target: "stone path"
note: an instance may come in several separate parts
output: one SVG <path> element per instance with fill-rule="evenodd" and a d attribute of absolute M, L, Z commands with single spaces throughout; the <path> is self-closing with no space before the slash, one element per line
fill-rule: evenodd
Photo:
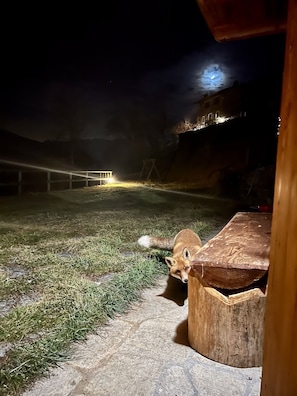
<path fill-rule="evenodd" d="M 187 334 L 187 303 L 185 286 L 180 282 L 172 278 L 162 277 L 155 288 L 146 290 L 141 301 L 133 305 L 127 314 L 109 321 L 107 325 L 99 329 L 97 334 L 90 335 L 86 342 L 74 345 L 71 360 L 50 371 L 50 377 L 37 382 L 32 390 L 25 392 L 23 396 L 184 396 L 256 396 L 260 394 L 261 368 L 235 368 L 214 362 L 200 355 L 188 345 Z"/>

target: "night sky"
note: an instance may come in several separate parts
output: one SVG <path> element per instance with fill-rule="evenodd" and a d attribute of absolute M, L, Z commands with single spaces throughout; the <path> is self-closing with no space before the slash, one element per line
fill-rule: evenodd
<path fill-rule="evenodd" d="M 194 119 L 197 109 L 194 103 L 205 93 L 232 85 L 235 80 L 243 82 L 258 78 L 280 76 L 282 72 L 285 35 L 278 35 L 226 43 L 217 43 L 209 32 L 195 0 L 151 0 L 147 2 L 136 0 L 108 0 L 108 1 L 72 3 L 67 6 L 61 2 L 41 2 L 30 7 L 27 2 L 16 5 L 1 6 L 1 25 L 0 128 L 37 140 L 54 139 L 58 137 L 57 115 L 62 107 L 74 103 L 73 111 L 84 112 L 83 138 L 98 137 L 114 138 L 117 134 L 115 128 L 111 131 L 106 125 L 121 112 L 141 111 L 144 107 L 148 111 L 166 114 L 166 122 L 171 125 L 184 119 Z M 216 78 L 216 85 L 211 86 L 207 69 L 221 73 L 221 78 Z"/>

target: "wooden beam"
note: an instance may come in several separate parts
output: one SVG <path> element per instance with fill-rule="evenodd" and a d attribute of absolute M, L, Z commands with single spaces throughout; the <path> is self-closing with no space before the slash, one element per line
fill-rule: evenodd
<path fill-rule="evenodd" d="M 211 32 L 217 41 L 227 41 L 231 40 L 255 37 L 262 35 L 272 34 L 284 32 L 286 28 L 286 18 L 287 0 L 251 0 L 247 1 L 231 0 L 196 0 Z"/>
<path fill-rule="evenodd" d="M 297 0 L 289 0 L 288 11 L 286 47 L 281 110 L 281 125 L 278 146 L 274 204 L 272 227 L 270 262 L 268 281 L 268 290 L 265 320 L 263 370 L 261 396 L 297 396 L 297 281 L 297 110 Z"/>

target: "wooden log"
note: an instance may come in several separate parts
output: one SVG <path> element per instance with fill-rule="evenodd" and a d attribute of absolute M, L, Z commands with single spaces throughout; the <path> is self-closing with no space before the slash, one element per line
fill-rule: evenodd
<path fill-rule="evenodd" d="M 269 266 L 269 256 L 271 225 L 271 219 L 272 217 L 270 213 L 238 212 L 219 233 L 202 247 L 198 254 L 191 263 L 192 270 L 210 286 L 225 289 L 238 289 L 247 287 L 261 278 L 266 274 Z"/>
<path fill-rule="evenodd" d="M 201 354 L 212 360 L 235 367 L 252 367 L 261 366 L 262 362 L 262 351 L 264 318 L 266 295 L 266 291 L 258 287 L 237 293 L 226 295 L 219 291 L 209 286 L 192 271 L 189 276 L 188 293 L 188 336 L 191 347 Z"/>

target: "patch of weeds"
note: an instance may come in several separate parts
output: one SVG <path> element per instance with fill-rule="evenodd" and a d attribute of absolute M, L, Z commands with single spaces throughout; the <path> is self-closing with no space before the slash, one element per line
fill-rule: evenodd
<path fill-rule="evenodd" d="M 25 295 L 31 293 L 34 289 L 34 283 L 30 277 L 24 276 L 25 277 L 17 278 L 5 278 L 4 280 L 0 281 L 0 300 L 4 300 L 8 299 L 12 297 L 17 297 Z"/>

